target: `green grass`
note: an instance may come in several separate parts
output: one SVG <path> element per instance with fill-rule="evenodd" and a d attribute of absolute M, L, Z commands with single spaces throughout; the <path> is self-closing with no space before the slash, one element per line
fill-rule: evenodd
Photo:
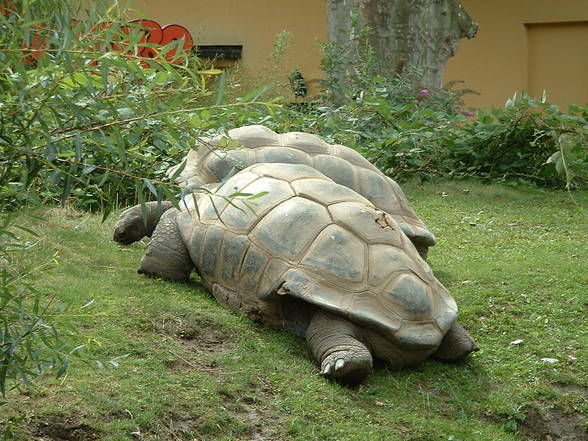
<path fill-rule="evenodd" d="M 46 209 L 41 219 L 27 221 L 40 235 L 39 242 L 28 250 L 24 259 L 41 263 L 56 255 L 59 264 L 40 276 L 37 285 L 70 306 L 68 313 L 82 339 L 93 348 L 92 357 L 104 361 L 128 353 L 117 368 L 94 369 L 80 363 L 73 365 L 65 379 L 42 378 L 34 387 L 10 393 L 0 411 L 0 418 L 16 439 L 191 440 L 518 440 L 550 429 L 553 441 L 558 439 L 553 420 L 581 440 L 588 421 L 588 242 L 588 193 L 575 194 L 576 205 L 567 194 L 534 189 L 453 181 L 404 186 L 414 208 L 437 235 L 439 242 L 430 252 L 430 262 L 438 278 L 451 290 L 460 307 L 461 321 L 482 348 L 464 364 L 450 365 L 429 361 L 409 370 L 391 371 L 379 365 L 364 385 L 349 389 L 319 377 L 304 340 L 254 324 L 221 306 L 195 282 L 189 285 L 145 278 L 135 272 L 144 244 L 122 247 L 110 240 L 114 218 L 101 225 L 98 216 L 80 215 L 60 209 Z M 544 363 L 541 358 L 558 358 L 557 364 Z M 516 347 L 509 344 L 518 338 L 524 341 Z M 93 298 L 94 302 L 89 308 L 79 308 Z"/>

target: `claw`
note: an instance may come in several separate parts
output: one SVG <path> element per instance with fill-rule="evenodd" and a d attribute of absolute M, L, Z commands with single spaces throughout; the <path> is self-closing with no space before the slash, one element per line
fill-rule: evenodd
<path fill-rule="evenodd" d="M 345 361 L 342 359 L 338 359 L 335 364 L 335 370 L 339 370 L 343 368 L 345 364 Z"/>
<path fill-rule="evenodd" d="M 327 363 L 322 369 L 320 373 L 321 375 L 328 376 L 331 371 L 331 364 L 329 363 Z"/>

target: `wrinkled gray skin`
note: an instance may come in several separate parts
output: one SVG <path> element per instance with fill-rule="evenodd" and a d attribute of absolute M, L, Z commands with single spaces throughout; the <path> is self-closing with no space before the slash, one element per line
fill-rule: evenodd
<path fill-rule="evenodd" d="M 145 237 L 151 237 L 156 226 L 162 214 L 169 209 L 173 207 L 172 203 L 168 201 L 163 201 L 159 202 L 146 202 L 143 209 L 140 204 L 124 211 L 120 216 L 114 231 L 113 239 L 120 244 L 127 245 L 138 241 Z"/>
<path fill-rule="evenodd" d="M 305 337 L 312 353 L 320 368 L 321 375 L 349 384 L 353 384 L 363 381 L 372 369 L 373 357 L 380 359 L 395 367 L 399 367 L 395 358 L 390 355 L 394 349 L 388 349 L 389 343 L 377 333 L 339 316 L 303 302 L 295 302 L 288 307 L 294 312 L 291 320 L 298 329 L 289 329 L 294 333 Z M 161 216 L 161 211 L 155 208 L 156 203 L 150 203 L 147 211 L 148 217 L 144 223 L 140 205 L 133 207 L 122 213 L 116 225 L 114 238 L 117 242 L 126 244 L 140 239 L 144 235 L 152 235 L 152 240 L 140 264 L 139 273 L 176 281 L 187 281 L 195 266 L 180 235 L 177 218 L 183 213 L 166 205 L 168 209 Z M 464 328 L 455 321 L 431 357 L 450 362 L 458 361 L 477 349 L 476 344 Z M 422 349 L 426 352 L 431 353 L 427 347 Z"/>

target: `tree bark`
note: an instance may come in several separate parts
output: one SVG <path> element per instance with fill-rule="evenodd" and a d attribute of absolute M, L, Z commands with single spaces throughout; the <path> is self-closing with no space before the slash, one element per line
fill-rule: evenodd
<path fill-rule="evenodd" d="M 327 0 L 328 37 L 330 41 L 347 49 L 347 57 L 338 76 L 353 75 L 353 67 L 358 61 L 361 44 L 365 43 L 359 31 L 367 27 L 369 32 L 367 37 L 383 69 L 390 73 L 406 74 L 410 76 L 415 87 L 441 87 L 445 65 L 448 59 L 455 54 L 460 38 L 473 38 L 477 31 L 478 25 L 472 20 L 458 0 Z"/>

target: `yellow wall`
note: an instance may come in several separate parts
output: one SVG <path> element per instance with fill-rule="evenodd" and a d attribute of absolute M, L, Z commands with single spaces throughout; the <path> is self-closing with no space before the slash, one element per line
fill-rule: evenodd
<path fill-rule="evenodd" d="M 563 106 L 564 111 L 568 103 L 583 104 L 588 102 L 588 0 L 468 0 L 461 0 L 464 7 L 480 26 L 477 36 L 471 40 L 462 40 L 456 56 L 449 60 L 445 73 L 445 80 L 464 80 L 465 84 L 458 87 L 470 88 L 479 92 L 480 96 L 467 95 L 466 104 L 476 107 L 493 105 L 499 107 L 517 91 L 524 91 L 538 97 L 546 90 L 549 101 Z"/>
<path fill-rule="evenodd" d="M 179 24 L 189 29 L 197 45 L 243 45 L 243 50 L 241 64 L 250 71 L 257 72 L 270 67 L 268 60 L 273 51 L 273 46 L 278 34 L 284 30 L 292 32 L 291 44 L 283 59 L 283 64 L 288 67 L 279 75 L 285 77 L 296 68 L 301 72 L 307 81 L 321 79 L 319 41 L 326 41 L 326 15 L 325 0 L 135 0 L 132 7 L 143 12 L 143 18 L 155 19 L 163 26 L 167 24 Z M 316 85 L 316 81 L 309 86 Z"/>
<path fill-rule="evenodd" d="M 481 96 L 466 95 L 466 104 L 476 107 L 489 106 L 500 106 L 517 91 L 526 91 L 539 97 L 546 88 L 549 101 L 562 105 L 571 103 L 582 104 L 588 102 L 588 0 L 462 0 L 462 4 L 480 26 L 478 34 L 473 40 L 462 40 L 456 56 L 450 59 L 446 68 L 445 81 L 464 80 L 465 84 L 456 86 L 476 90 Z M 162 25 L 174 23 L 188 27 L 197 45 L 243 45 L 242 65 L 253 72 L 260 72 L 270 67 L 269 59 L 277 35 L 285 29 L 293 33 L 290 48 L 283 60 L 287 67 L 280 77 L 298 68 L 307 81 L 321 78 L 319 41 L 327 41 L 325 0 L 134 0 L 133 6 L 143 11 L 144 18 L 154 19 Z"/>

